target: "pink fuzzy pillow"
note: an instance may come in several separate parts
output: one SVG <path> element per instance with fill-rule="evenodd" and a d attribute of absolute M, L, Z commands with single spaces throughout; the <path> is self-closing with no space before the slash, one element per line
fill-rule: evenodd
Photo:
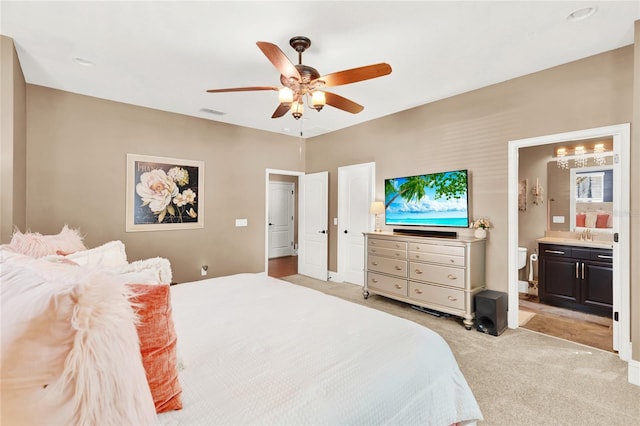
<path fill-rule="evenodd" d="M 83 239 L 78 230 L 69 228 L 66 224 L 58 235 L 43 235 L 39 233 L 22 233 L 18 230 L 15 231 L 9 245 L 16 252 L 37 258 L 49 255 L 60 254 L 67 254 L 87 249 L 83 243 Z"/>

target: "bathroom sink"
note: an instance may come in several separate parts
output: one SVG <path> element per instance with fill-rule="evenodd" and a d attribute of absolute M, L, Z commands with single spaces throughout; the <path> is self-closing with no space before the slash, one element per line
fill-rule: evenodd
<path fill-rule="evenodd" d="M 584 247 L 605 248 L 609 249 L 613 248 L 613 243 L 605 241 L 588 241 L 576 239 L 569 238 L 555 237 L 544 237 L 536 240 L 539 243 L 557 244 Z"/>

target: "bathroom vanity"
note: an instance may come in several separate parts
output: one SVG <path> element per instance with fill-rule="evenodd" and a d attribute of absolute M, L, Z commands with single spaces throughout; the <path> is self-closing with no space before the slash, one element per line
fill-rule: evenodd
<path fill-rule="evenodd" d="M 537 240 L 539 244 L 539 296 L 542 303 L 563 307 L 602 316 L 611 316 L 613 303 L 613 252 L 611 244 L 607 243 L 573 240 L 546 237 Z"/>

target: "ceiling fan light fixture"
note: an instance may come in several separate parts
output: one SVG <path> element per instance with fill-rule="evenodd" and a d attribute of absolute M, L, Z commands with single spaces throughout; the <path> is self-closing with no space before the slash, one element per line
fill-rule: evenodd
<path fill-rule="evenodd" d="M 292 90 L 288 87 L 284 87 L 279 90 L 279 100 L 280 104 L 287 106 L 291 106 L 293 99 L 294 95 Z"/>
<path fill-rule="evenodd" d="M 325 93 L 321 91 L 314 91 L 312 94 L 312 106 L 315 110 L 320 111 L 325 106 L 326 102 L 326 100 Z"/>
<path fill-rule="evenodd" d="M 301 101 L 295 100 L 297 101 L 294 101 L 291 107 L 291 111 L 294 118 L 297 120 L 301 118 L 304 112 L 304 103 Z"/>

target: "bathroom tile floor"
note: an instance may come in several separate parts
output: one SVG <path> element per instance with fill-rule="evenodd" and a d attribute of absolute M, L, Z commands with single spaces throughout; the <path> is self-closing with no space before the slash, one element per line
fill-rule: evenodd
<path fill-rule="evenodd" d="M 540 303 L 537 296 L 520 293 L 519 308 L 524 311 L 536 313 L 522 328 L 561 338 L 611 352 L 613 352 L 613 339 L 612 318 L 602 317 Z"/>

